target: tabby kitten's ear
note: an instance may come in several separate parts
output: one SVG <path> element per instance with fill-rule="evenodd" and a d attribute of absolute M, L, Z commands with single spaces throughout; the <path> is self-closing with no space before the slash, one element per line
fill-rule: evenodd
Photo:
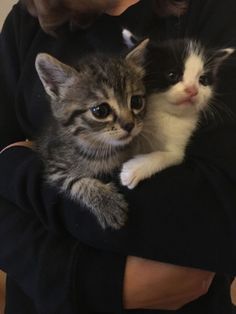
<path fill-rule="evenodd" d="M 75 83 L 78 78 L 78 72 L 69 66 L 62 63 L 55 58 L 45 53 L 41 53 L 37 55 L 35 64 L 38 74 L 47 94 L 53 99 L 57 99 L 64 95 L 67 89 Z"/>
<path fill-rule="evenodd" d="M 146 49 L 149 42 L 149 38 L 147 38 L 140 43 L 134 48 L 126 55 L 126 60 L 130 61 L 138 65 L 143 65 L 145 61 Z"/>

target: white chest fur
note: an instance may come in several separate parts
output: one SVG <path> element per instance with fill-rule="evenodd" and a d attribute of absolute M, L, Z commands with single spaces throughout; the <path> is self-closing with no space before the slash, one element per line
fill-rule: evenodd
<path fill-rule="evenodd" d="M 139 155 L 138 155 L 124 164 L 121 173 L 121 183 L 131 189 L 135 187 L 141 180 L 148 178 L 154 174 L 174 165 L 180 164 L 184 159 L 186 147 L 190 138 L 197 126 L 199 115 L 200 114 L 190 108 L 183 108 L 183 112 L 180 114 L 171 113 L 162 109 L 166 107 L 160 102 L 158 103 L 150 99 L 144 128 L 140 144 L 138 147 Z"/>
<path fill-rule="evenodd" d="M 148 141 L 152 149 L 160 151 L 173 152 L 181 151 L 185 150 L 187 144 L 193 132 L 196 128 L 199 115 L 198 113 L 194 113 L 178 116 L 164 111 L 158 106 L 152 106 L 152 109 L 147 114 L 145 126 L 144 131 L 144 135 L 146 132 L 146 137 L 150 136 L 151 141 Z"/>

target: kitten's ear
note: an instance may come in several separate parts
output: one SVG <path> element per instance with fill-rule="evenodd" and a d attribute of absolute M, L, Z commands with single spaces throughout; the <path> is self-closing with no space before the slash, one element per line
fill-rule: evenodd
<path fill-rule="evenodd" d="M 55 58 L 45 53 L 41 53 L 37 55 L 35 64 L 38 74 L 47 94 L 52 98 L 60 98 L 64 93 L 66 89 L 73 84 L 78 76 L 76 70 L 75 70 L 69 66 L 62 63 Z"/>
<path fill-rule="evenodd" d="M 139 41 L 139 39 L 138 38 L 134 36 L 134 34 L 129 31 L 130 30 L 124 28 L 122 31 L 122 35 L 124 43 L 129 49 L 133 48 Z"/>
<path fill-rule="evenodd" d="M 216 51 L 213 55 L 211 59 L 211 63 L 213 64 L 214 71 L 216 74 L 219 68 L 226 59 L 235 52 L 235 49 L 233 48 L 227 48 L 225 49 L 220 49 Z"/>
<path fill-rule="evenodd" d="M 133 49 L 126 55 L 126 60 L 132 61 L 133 62 L 139 65 L 143 65 L 143 64 L 145 61 L 145 57 L 147 49 L 146 49 L 149 42 L 149 38 L 148 38 L 144 40 Z"/>

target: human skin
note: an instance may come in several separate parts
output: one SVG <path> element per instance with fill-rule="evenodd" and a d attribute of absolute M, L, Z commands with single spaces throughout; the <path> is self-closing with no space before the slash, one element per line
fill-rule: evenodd
<path fill-rule="evenodd" d="M 115 1 L 113 0 L 114 4 L 107 10 L 106 9 L 106 13 L 115 16 L 117 16 L 121 14 L 127 9 L 131 6 L 140 1 L 138 0 L 125 0 Z"/>
<path fill-rule="evenodd" d="M 208 271 L 168 264 L 132 256 L 128 256 L 125 269 L 123 292 L 123 298 L 124 308 L 129 309 L 141 309 L 177 310 L 188 303 L 207 293 L 214 277 L 214 273 Z M 138 0 L 113 0 L 114 4 L 105 11 L 108 14 L 115 16 L 122 14 L 126 9 L 140 1 Z M 33 149 L 33 143 L 29 141 L 21 141 L 7 146 L 2 152 L 5 150 L 15 146 L 21 146 Z"/>
<path fill-rule="evenodd" d="M 177 310 L 194 300 L 207 293 L 214 277 L 214 273 L 208 271 L 158 262 L 132 256 L 127 258 L 124 280 L 123 298 L 124 308 L 129 309 L 171 310 Z"/>

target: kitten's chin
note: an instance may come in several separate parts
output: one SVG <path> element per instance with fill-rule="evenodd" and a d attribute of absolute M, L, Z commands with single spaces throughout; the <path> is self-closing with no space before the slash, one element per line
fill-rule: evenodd
<path fill-rule="evenodd" d="M 170 107 L 172 107 L 173 111 L 177 111 L 197 112 L 201 110 L 205 105 L 201 103 L 198 99 L 194 99 L 186 98 L 180 100 L 174 101 L 170 103 Z"/>
<path fill-rule="evenodd" d="M 181 116 L 187 114 L 187 115 L 196 114 L 198 111 L 196 104 L 188 101 L 182 101 L 180 102 L 175 101 L 171 102 L 167 102 L 165 106 L 163 107 L 162 108 L 163 111 L 173 115 Z"/>
<path fill-rule="evenodd" d="M 194 101 L 184 101 L 182 102 L 181 102 L 177 104 L 176 103 L 176 107 L 181 108 L 183 110 L 187 110 L 191 112 L 196 112 L 196 113 L 201 111 L 207 106 L 208 102 L 209 101 L 204 102 Z"/>
<path fill-rule="evenodd" d="M 185 107 L 188 106 L 192 107 L 193 106 L 197 106 L 195 105 L 199 102 L 198 101 L 195 97 L 184 97 L 178 100 L 173 101 L 172 104 L 176 106 L 181 106 Z"/>
<path fill-rule="evenodd" d="M 196 106 L 196 103 L 194 101 L 188 100 L 183 100 L 185 101 L 181 101 L 174 104 L 175 106 L 180 107 L 191 107 L 189 108 Z"/>
<path fill-rule="evenodd" d="M 172 105 L 178 108 L 185 108 L 190 110 L 199 111 L 203 109 L 208 104 L 209 100 L 209 98 L 190 97 L 186 97 L 179 100 L 175 101 L 172 102 Z"/>

